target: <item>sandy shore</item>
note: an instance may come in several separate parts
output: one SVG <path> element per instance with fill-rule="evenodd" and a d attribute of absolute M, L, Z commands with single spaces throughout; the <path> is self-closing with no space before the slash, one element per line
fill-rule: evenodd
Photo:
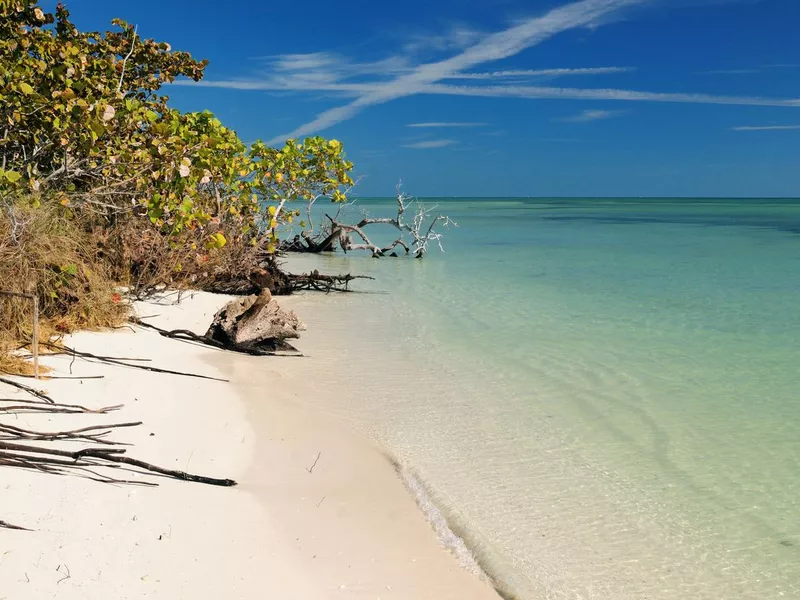
<path fill-rule="evenodd" d="M 0 530 L 0 600 L 23 598 L 165 598 L 324 598 L 467 599 L 498 598 L 490 587 L 459 566 L 457 559 L 443 548 L 382 451 L 330 415 L 312 414 L 301 400 L 304 394 L 320 386 L 285 374 L 286 360 L 306 360 L 309 379 L 332 375 L 316 373 L 312 350 L 310 358 L 262 358 L 239 356 L 165 338 L 145 330 L 122 330 L 111 333 L 77 333 L 68 342 L 80 350 L 108 355 L 151 359 L 157 366 L 229 379 L 230 383 L 160 374 L 61 357 L 46 359 L 57 375 L 105 376 L 101 379 L 44 381 L 39 385 L 58 401 L 96 407 L 123 403 L 125 408 L 109 415 L 19 416 L 15 425 L 42 430 L 69 429 L 103 423 L 143 420 L 144 426 L 116 431 L 115 438 L 133 444 L 128 453 L 140 459 L 199 474 L 238 479 L 238 488 L 223 488 L 159 479 L 159 488 L 104 484 L 78 477 L 61 477 L 1 467 L 0 519 L 36 530 L 31 532 Z M 196 293 L 178 305 L 166 302 L 136 306 L 156 326 L 204 331 L 224 297 Z M 25 395 L 0 384 L 3 398 Z"/>

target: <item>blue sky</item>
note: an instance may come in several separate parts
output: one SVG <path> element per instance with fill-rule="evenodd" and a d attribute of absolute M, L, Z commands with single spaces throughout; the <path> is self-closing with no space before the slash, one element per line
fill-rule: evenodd
<path fill-rule="evenodd" d="M 185 110 L 211 109 L 245 140 L 264 139 L 276 143 L 285 137 L 319 134 L 340 139 L 360 176 L 359 195 L 391 195 L 399 178 L 414 195 L 469 196 L 800 196 L 800 0 L 501 0 L 405 0 L 401 2 L 306 0 L 299 2 L 220 2 L 216 0 L 74 0 L 67 2 L 75 22 L 85 28 L 106 28 L 111 18 L 120 17 L 138 25 L 140 33 L 210 60 L 204 83 L 169 86 L 174 105 Z"/>

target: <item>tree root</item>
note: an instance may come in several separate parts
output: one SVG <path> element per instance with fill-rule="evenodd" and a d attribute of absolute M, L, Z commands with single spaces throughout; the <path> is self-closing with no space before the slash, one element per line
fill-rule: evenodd
<path fill-rule="evenodd" d="M 268 348 L 249 346 L 233 346 L 222 342 L 206 335 L 199 335 L 186 329 L 165 330 L 144 321 L 136 317 L 130 317 L 129 321 L 141 327 L 152 330 L 167 338 L 196 343 L 219 349 L 255 356 L 303 356 L 294 347 L 284 341 L 276 341 L 273 347 Z M 293 354 L 283 354 L 289 352 Z"/>
<path fill-rule="evenodd" d="M 373 280 L 374 278 L 369 276 L 345 274 L 346 275 L 324 275 L 315 270 L 310 273 L 297 275 L 293 274 L 288 274 L 293 291 L 307 290 L 328 293 L 332 291 L 343 292 L 350 292 L 349 285 L 350 282 L 357 279 L 368 279 Z"/>

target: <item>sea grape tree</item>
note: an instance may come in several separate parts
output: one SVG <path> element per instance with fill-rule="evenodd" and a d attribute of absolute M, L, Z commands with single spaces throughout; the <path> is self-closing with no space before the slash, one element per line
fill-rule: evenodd
<path fill-rule="evenodd" d="M 287 209 L 287 203 L 305 203 L 306 221 L 301 222 L 301 228 L 313 227 L 311 209 L 314 203 L 323 196 L 340 203 L 345 201 L 347 192 L 354 184 L 350 173 L 354 165 L 344 157 L 342 142 L 311 136 L 301 143 L 289 139 L 283 149 L 277 150 L 257 141 L 251 148 L 249 155 L 253 162 L 253 175 L 252 188 L 259 196 L 267 207 L 269 219 L 264 228 L 270 236 L 269 246 L 272 252 L 278 240 L 277 231 L 282 222 L 292 223 L 300 214 L 300 210 L 291 206 Z"/>
<path fill-rule="evenodd" d="M 257 141 L 249 150 L 236 135 L 209 112 L 183 113 L 169 106 L 161 87 L 183 76 L 199 81 L 208 63 L 174 50 L 166 43 L 140 37 L 135 27 L 121 20 L 113 20 L 114 30 L 103 32 L 81 32 L 71 23 L 68 9 L 60 2 L 54 14 L 45 13 L 34 0 L 0 0 L 0 194 L 5 198 L 23 194 L 41 200 L 57 199 L 68 210 L 94 214 L 101 220 L 145 217 L 162 233 L 172 235 L 194 228 L 206 232 L 208 245 L 222 247 L 227 241 L 223 232 L 274 249 L 280 226 L 300 215 L 293 202 L 311 203 L 324 194 L 339 202 L 352 184 L 351 168 L 338 141 L 312 137 L 302 142 L 290 140 L 283 149 L 271 148 Z"/>

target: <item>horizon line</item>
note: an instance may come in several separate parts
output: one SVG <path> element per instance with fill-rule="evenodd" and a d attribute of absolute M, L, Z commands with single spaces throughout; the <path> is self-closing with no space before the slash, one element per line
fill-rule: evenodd
<path fill-rule="evenodd" d="M 587 200 L 596 199 L 641 200 L 757 200 L 795 200 L 800 201 L 800 196 L 793 197 L 789 196 L 625 196 L 613 195 L 591 196 L 557 196 L 553 195 L 541 196 L 521 196 L 517 195 L 509 196 L 447 196 L 425 195 L 413 195 L 414 199 L 467 199 L 490 200 L 525 199 L 536 199 L 540 200 L 553 199 L 583 199 Z M 353 199 L 363 199 L 396 200 L 396 196 L 354 196 Z"/>

